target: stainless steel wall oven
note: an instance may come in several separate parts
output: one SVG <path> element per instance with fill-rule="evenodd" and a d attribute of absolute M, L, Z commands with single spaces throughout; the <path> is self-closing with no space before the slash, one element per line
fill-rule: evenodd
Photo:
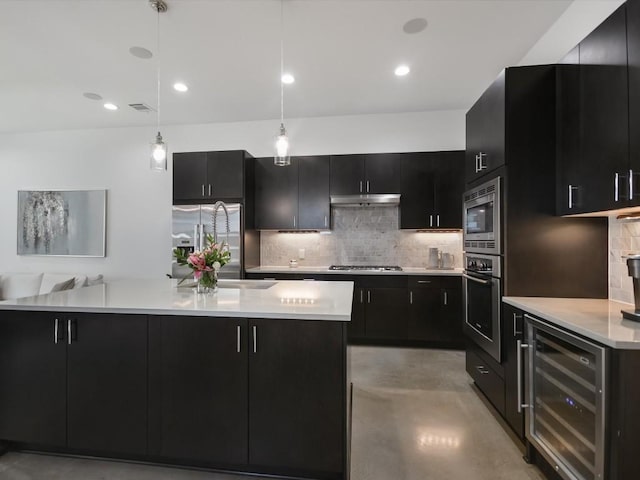
<path fill-rule="evenodd" d="M 502 254 L 501 245 L 501 178 L 497 177 L 464 193 L 463 218 L 463 238 L 465 251 L 497 255 Z"/>

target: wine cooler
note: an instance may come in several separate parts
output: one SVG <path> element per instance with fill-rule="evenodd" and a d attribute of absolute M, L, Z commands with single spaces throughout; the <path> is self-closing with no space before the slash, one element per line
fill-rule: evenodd
<path fill-rule="evenodd" d="M 525 374 L 525 403 L 520 406 L 525 409 L 526 433 L 527 438 L 565 480 L 604 480 L 604 460 L 606 376 L 607 349 L 552 326 L 529 315 L 525 315 L 527 343 L 518 345 L 519 360 L 526 357 Z"/>

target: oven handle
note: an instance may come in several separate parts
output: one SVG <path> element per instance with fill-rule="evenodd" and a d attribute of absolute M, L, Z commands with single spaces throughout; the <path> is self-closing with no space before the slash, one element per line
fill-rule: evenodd
<path fill-rule="evenodd" d="M 490 285 L 492 282 L 489 280 L 483 280 L 463 273 L 462 276 L 467 279 L 484 285 Z"/>

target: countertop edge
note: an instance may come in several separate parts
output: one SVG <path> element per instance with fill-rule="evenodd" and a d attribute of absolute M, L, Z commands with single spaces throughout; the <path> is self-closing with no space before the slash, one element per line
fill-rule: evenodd
<path fill-rule="evenodd" d="M 417 267 L 403 267 L 403 271 L 372 271 L 350 270 L 331 270 L 327 267 L 306 267 L 265 266 L 255 267 L 246 269 L 245 272 L 249 274 L 297 274 L 322 275 L 381 276 L 462 276 L 463 268 L 445 269 L 429 269 Z"/>
<path fill-rule="evenodd" d="M 557 326 L 578 334 L 609 347 L 620 350 L 640 350 L 640 343 L 636 342 L 621 340 L 617 340 L 605 337 L 598 333 L 590 329 L 576 324 L 554 315 L 548 312 L 545 312 L 527 303 L 527 300 L 532 298 L 539 299 L 543 297 L 503 297 L 503 302 L 532 314 Z M 612 303 L 624 307 L 625 304 L 605 299 L 566 299 L 567 301 L 574 300 L 588 300 Z M 640 322 L 637 327 L 640 331 Z"/>

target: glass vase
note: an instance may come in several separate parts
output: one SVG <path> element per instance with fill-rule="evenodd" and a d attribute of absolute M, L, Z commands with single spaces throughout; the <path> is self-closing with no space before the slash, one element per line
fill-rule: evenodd
<path fill-rule="evenodd" d="M 217 284 L 218 280 L 217 271 L 214 270 L 210 271 L 203 271 L 199 279 L 197 279 L 196 290 L 197 293 L 206 294 L 216 293 L 218 288 Z"/>

